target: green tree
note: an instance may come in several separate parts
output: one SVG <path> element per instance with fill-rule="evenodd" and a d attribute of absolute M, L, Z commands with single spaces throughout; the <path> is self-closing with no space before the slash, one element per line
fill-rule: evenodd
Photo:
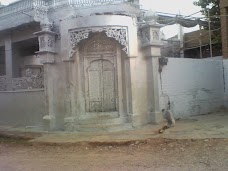
<path fill-rule="evenodd" d="M 219 3 L 220 5 L 220 0 L 198 0 L 193 3 L 193 4 L 201 7 L 201 11 L 203 15 L 204 15 L 207 20 L 208 18 L 208 13 L 209 13 L 211 24 L 211 30 L 216 30 L 212 32 L 212 39 L 213 43 L 216 43 L 216 47 L 219 48 L 221 48 L 221 29 L 220 14 L 220 10 Z M 203 27 L 207 30 L 208 30 L 208 27 Z"/>

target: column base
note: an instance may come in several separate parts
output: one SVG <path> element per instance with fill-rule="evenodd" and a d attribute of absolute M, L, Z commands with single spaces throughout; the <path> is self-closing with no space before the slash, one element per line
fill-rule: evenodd
<path fill-rule="evenodd" d="M 67 117 L 69 118 L 64 118 L 64 123 L 65 127 L 64 130 L 70 132 L 75 131 L 75 122 L 76 118 L 74 117 Z"/>
<path fill-rule="evenodd" d="M 54 127 L 54 121 L 55 121 L 54 117 L 53 117 L 49 115 L 45 115 L 43 118 L 43 122 L 44 130 L 49 131 L 56 129 Z"/>
<path fill-rule="evenodd" d="M 151 121 L 153 124 L 157 124 L 162 123 L 164 119 L 163 116 L 162 112 L 151 112 L 150 111 Z"/>
<path fill-rule="evenodd" d="M 144 115 L 133 115 L 132 118 L 132 123 L 133 127 L 138 127 L 149 124 L 150 122 L 148 118 L 148 116 Z"/>

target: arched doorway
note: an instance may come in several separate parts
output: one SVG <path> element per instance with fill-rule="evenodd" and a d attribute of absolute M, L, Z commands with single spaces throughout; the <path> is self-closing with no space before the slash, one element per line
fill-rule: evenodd
<path fill-rule="evenodd" d="M 109 112 L 113 112 L 118 111 L 118 106 L 117 73 L 117 48 L 115 42 L 101 33 L 99 33 L 86 43 L 83 49 L 84 62 L 85 98 L 85 103 L 86 113 Z"/>

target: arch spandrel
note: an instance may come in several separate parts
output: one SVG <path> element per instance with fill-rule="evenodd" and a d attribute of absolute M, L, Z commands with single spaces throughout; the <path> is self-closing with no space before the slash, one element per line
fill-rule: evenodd
<path fill-rule="evenodd" d="M 86 51 L 87 53 L 91 53 L 108 52 L 114 52 L 116 49 L 116 43 L 112 41 L 113 40 L 109 38 L 103 34 L 98 34 L 95 36 L 85 44 L 84 51 Z"/>
<path fill-rule="evenodd" d="M 97 32 L 103 32 L 107 35 L 106 36 L 114 39 L 118 41 L 123 47 L 122 51 L 123 50 L 128 56 L 129 54 L 129 46 L 128 35 L 128 31 L 127 27 L 120 27 L 112 26 L 114 27 L 109 26 L 111 27 L 94 27 L 82 29 L 78 29 L 70 30 L 69 33 L 69 40 L 71 48 L 69 52 L 69 57 L 71 60 L 76 52 L 76 50 L 75 50 L 79 43 L 83 40 L 89 38 L 89 35 L 92 31 L 92 33 Z"/>

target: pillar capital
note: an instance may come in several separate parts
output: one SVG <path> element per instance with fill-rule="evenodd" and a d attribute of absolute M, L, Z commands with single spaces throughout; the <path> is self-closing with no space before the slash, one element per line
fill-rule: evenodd
<path fill-rule="evenodd" d="M 36 52 L 40 57 L 41 61 L 39 61 L 43 64 L 50 64 L 54 63 L 55 60 L 54 57 L 56 51 L 55 48 L 55 36 L 58 35 L 54 32 L 45 29 L 45 30 L 40 31 L 35 33 L 34 34 L 38 36 L 39 44 L 39 50 L 40 51 Z"/>
<path fill-rule="evenodd" d="M 141 35 L 141 47 L 161 47 L 163 44 L 161 40 L 160 32 L 160 28 L 164 25 L 151 23 L 147 23 L 143 25 L 139 27 L 139 28 Z"/>
<path fill-rule="evenodd" d="M 139 27 L 140 36 L 141 42 L 141 47 L 144 54 L 144 56 L 152 56 L 150 57 L 156 56 L 161 56 L 160 49 L 163 45 L 163 43 L 161 39 L 160 28 L 164 25 L 153 23 L 148 22 L 143 25 Z"/>

